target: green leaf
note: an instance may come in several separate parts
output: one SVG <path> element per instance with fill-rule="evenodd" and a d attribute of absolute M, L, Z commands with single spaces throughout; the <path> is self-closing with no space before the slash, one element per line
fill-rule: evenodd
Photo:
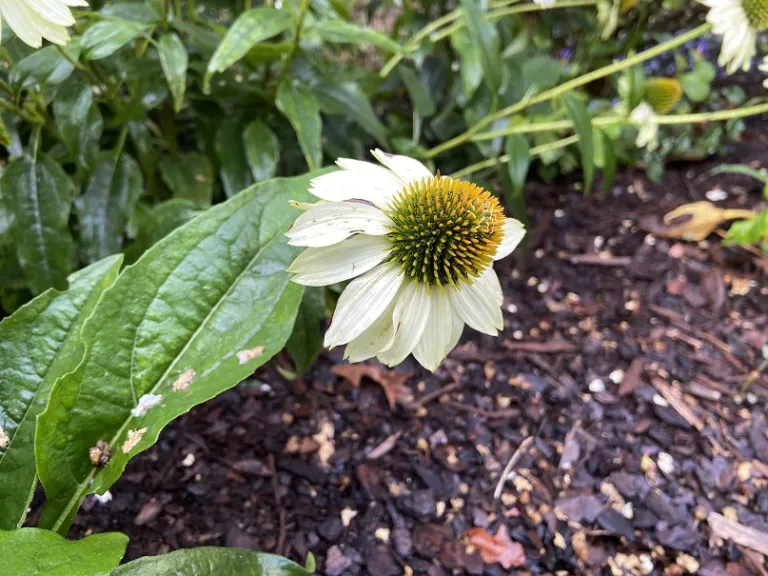
<path fill-rule="evenodd" d="M 212 201 L 214 176 L 213 167 L 207 156 L 200 154 L 182 154 L 178 156 L 168 155 L 163 158 L 160 164 L 160 168 L 162 179 L 171 191 L 174 197 L 191 200 L 198 206 L 209 206 Z"/>
<path fill-rule="evenodd" d="M 111 576 L 166 576 L 172 574 L 176 576 L 221 576 L 225 575 L 250 576 L 310 576 L 312 572 L 285 558 L 275 555 L 234 548 L 199 547 L 174 552 L 154 557 L 145 557 L 123 565 L 112 572 Z"/>
<path fill-rule="evenodd" d="M 506 200 L 514 216 L 524 222 L 527 220 L 526 215 L 526 207 L 524 191 L 531 159 L 529 145 L 527 140 L 522 134 L 512 134 L 507 138 L 506 145 L 506 153 L 509 158 L 507 165 L 511 185 L 510 196 Z"/>
<path fill-rule="evenodd" d="M 138 228 L 135 239 L 126 252 L 126 260 L 129 264 L 134 262 L 148 249 L 178 227 L 200 214 L 198 207 L 191 201 L 184 199 L 173 199 L 157 204 L 150 209 L 145 208 L 138 222 Z"/>
<path fill-rule="evenodd" d="M 476 0 L 461 0 L 461 4 L 468 16 L 468 28 L 472 42 L 477 46 L 483 71 L 485 83 L 494 95 L 498 92 L 501 83 L 503 63 L 500 56 L 500 44 L 499 37 L 494 25 L 485 20 Z"/>
<path fill-rule="evenodd" d="M 82 356 L 78 338 L 81 327 L 90 314 L 102 292 L 113 283 L 120 269 L 123 256 L 115 256 L 101 261 L 69 276 L 69 289 L 65 292 L 48 290 L 0 322 L 0 371 L 4 383 L 0 390 L 0 423 L 11 443 L 0 454 L 0 530 L 11 530 L 19 527 L 23 521 L 36 484 L 36 470 L 33 447 L 36 418 L 46 407 L 51 389 L 57 378 L 75 369 Z"/>
<path fill-rule="evenodd" d="M 252 184 L 251 172 L 249 168 L 243 141 L 241 123 L 236 120 L 230 120 L 221 124 L 215 136 L 214 146 L 220 169 L 220 175 L 226 195 L 229 199 Z"/>
<path fill-rule="evenodd" d="M 291 28 L 294 23 L 294 18 L 290 11 L 271 8 L 255 8 L 242 13 L 228 30 L 208 64 L 203 81 L 203 91 L 207 93 L 210 89 L 210 78 L 214 73 L 224 71 L 244 56 L 253 47 L 259 43 Z"/>
<path fill-rule="evenodd" d="M 80 334 L 88 352 L 76 370 L 56 381 L 47 410 L 39 417 L 35 447 L 38 472 L 48 500 L 39 526 L 65 532 L 85 494 L 91 490 L 103 493 L 117 480 L 129 459 L 154 444 L 166 423 L 241 381 L 280 350 L 289 338 L 304 288 L 291 282 L 285 270 L 297 254 L 297 249 L 288 246 L 284 233 L 299 213 L 288 205 L 289 199 L 309 200 L 308 183 L 317 173 L 300 177 L 274 180 L 251 187 L 174 231 L 146 252 L 136 264 L 126 268 L 102 298 Z M 87 453 L 101 439 L 111 446 L 111 457 L 105 468 L 93 469 Z M 130 415 L 140 397 L 149 393 L 162 394 L 162 402 L 138 418 Z M 131 431 L 146 430 L 134 448 L 125 443 Z"/>
<path fill-rule="evenodd" d="M 5 148 L 12 146 L 12 138 L 10 133 L 1 115 L 0 117 L 0 146 L 7 147 Z"/>
<path fill-rule="evenodd" d="M 75 200 L 75 211 L 79 219 L 82 256 L 86 262 L 92 262 L 121 251 L 123 243 L 123 235 L 130 217 L 135 208 L 143 189 L 143 180 L 140 168 L 134 159 L 126 154 L 121 154 L 116 160 L 112 153 L 106 152 L 101 154 L 101 158 L 95 168 L 84 194 Z"/>
<path fill-rule="evenodd" d="M 262 120 L 254 120 L 245 129 L 243 133 L 243 140 L 246 156 L 254 181 L 259 182 L 268 180 L 275 176 L 279 160 L 279 139 Z"/>
<path fill-rule="evenodd" d="M 483 75 L 483 71 L 480 53 L 477 45 L 472 42 L 470 35 L 467 29 L 462 27 L 455 31 L 450 37 L 453 48 L 459 54 L 460 62 L 460 73 L 462 90 L 466 101 L 470 100 L 482 82 Z"/>
<path fill-rule="evenodd" d="M 105 576 L 117 566 L 124 555 L 128 542 L 128 537 L 120 533 L 104 533 L 91 535 L 77 541 L 67 540 L 55 533 L 35 528 L 25 528 L 9 532 L 0 532 L 0 558 L 3 558 L 3 576 Z"/>
<path fill-rule="evenodd" d="M 186 49 L 183 43 L 175 33 L 166 33 L 160 40 L 158 44 L 158 50 L 161 64 L 170 89 L 174 104 L 174 111 L 179 112 L 183 105 L 183 101 L 186 84 L 186 73 L 188 65 L 188 57 Z"/>
<path fill-rule="evenodd" d="M 89 27 L 82 36 L 82 47 L 84 58 L 88 60 L 101 59 L 109 56 L 147 30 L 149 25 L 121 20 L 102 20 Z"/>
<path fill-rule="evenodd" d="M 321 139 L 322 125 L 318 103 L 310 89 L 296 81 L 285 80 L 280 84 L 276 98 L 276 106 L 289 121 L 294 129 L 310 170 L 314 170 L 322 165 L 322 154 Z"/>
<path fill-rule="evenodd" d="M 66 289 L 67 285 L 66 278 L 72 268 L 74 244 L 68 227 L 68 223 L 74 189 L 72 182 L 60 166 L 49 158 L 41 154 L 36 163 L 30 156 L 23 156 L 14 160 L 7 166 L 0 182 L 3 189 L 3 200 L 7 209 L 14 217 L 13 235 L 17 248 L 18 259 L 32 294 L 38 294 L 49 288 Z"/>
<path fill-rule="evenodd" d="M 302 373 L 309 369 L 316 359 L 322 347 L 323 339 L 320 330 L 320 322 L 325 318 L 325 309 L 324 288 L 306 288 L 304 294 L 291 335 L 286 345 L 286 349 L 293 361 L 297 372 Z"/>
<path fill-rule="evenodd" d="M 768 184 L 768 175 L 762 171 L 743 164 L 725 164 L 718 166 L 702 175 L 699 179 L 704 179 L 715 175 L 724 173 L 737 174 L 751 177 L 764 184 Z"/>
<path fill-rule="evenodd" d="M 723 241 L 723 245 L 752 245 L 764 240 L 768 241 L 768 209 L 752 218 L 733 223 Z"/>
<path fill-rule="evenodd" d="M 307 32 L 316 34 L 322 40 L 329 43 L 352 44 L 373 44 L 393 53 L 401 52 L 401 48 L 399 44 L 385 35 L 380 33 L 373 29 L 365 27 L 361 27 L 349 22 L 338 19 L 326 19 L 315 22 Z"/>
<path fill-rule="evenodd" d="M 691 72 L 679 75 L 678 79 L 685 95 L 693 102 L 702 102 L 706 100 L 710 93 L 712 82 L 716 76 L 716 68 L 710 63 L 701 59 L 695 64 L 694 68 Z"/>
<path fill-rule="evenodd" d="M 613 141 L 603 130 L 598 130 L 598 136 L 602 143 L 603 159 L 603 190 L 607 193 L 611 188 L 615 179 L 617 171 L 617 159 Z"/>
<path fill-rule="evenodd" d="M 98 145 L 103 129 L 103 119 L 98 107 L 94 104 L 93 93 L 93 87 L 83 77 L 77 76 L 72 78 L 61 87 L 53 104 L 55 120 L 65 146 L 70 154 L 81 167 L 88 167 L 98 151 Z"/>
<path fill-rule="evenodd" d="M 140 22 L 148 24 L 155 24 L 160 23 L 161 17 L 156 8 L 149 3 L 129 2 L 122 2 L 108 5 L 101 9 L 100 13 L 106 16 L 119 19 Z"/>
<path fill-rule="evenodd" d="M 386 127 L 381 123 L 371 105 L 367 96 L 357 83 L 348 81 L 335 83 L 325 82 L 313 86 L 315 95 L 324 111 L 330 114 L 349 116 L 362 128 L 382 145 L 388 147 Z"/>
<path fill-rule="evenodd" d="M 421 117 L 426 118 L 435 114 L 437 110 L 427 88 L 412 69 L 403 66 L 399 68 L 400 76 L 409 94 L 411 100 L 416 111 Z"/>
<path fill-rule="evenodd" d="M 573 122 L 575 131 L 579 138 L 579 146 L 581 154 L 581 160 L 584 177 L 585 194 L 590 194 L 594 174 L 594 149 L 593 132 L 590 115 L 586 107 L 581 101 L 571 94 L 565 94 L 563 99 L 569 119 Z"/>
<path fill-rule="evenodd" d="M 11 69 L 9 80 L 12 85 L 18 88 L 26 88 L 37 85 L 43 86 L 60 84 L 72 74 L 74 67 L 58 50 L 56 46 L 48 46 L 34 52 L 14 65 Z M 81 50 L 81 43 L 79 38 L 73 38 L 63 49 L 72 60 L 77 61 Z"/>

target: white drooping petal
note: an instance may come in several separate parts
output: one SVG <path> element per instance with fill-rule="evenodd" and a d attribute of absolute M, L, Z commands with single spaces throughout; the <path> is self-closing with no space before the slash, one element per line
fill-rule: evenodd
<path fill-rule="evenodd" d="M 478 331 L 495 336 L 503 326 L 503 315 L 500 307 L 503 300 L 498 278 L 490 266 L 484 273 L 471 284 L 463 284 L 457 289 L 448 290 L 454 310 L 466 324 Z"/>
<path fill-rule="evenodd" d="M 347 280 L 358 276 L 368 271 L 383 261 L 387 256 L 392 245 L 386 236 L 372 236 L 360 234 L 328 247 L 316 248 L 306 248 L 286 270 L 296 275 L 291 279 L 296 283 L 308 286 L 326 286 Z"/>
<path fill-rule="evenodd" d="M 343 169 L 338 171 L 322 175 L 311 180 L 309 192 L 324 200 L 337 202 L 356 199 L 370 202 L 381 208 L 385 207 L 399 190 L 405 185 L 390 171 L 380 166 L 366 162 L 346 159 L 338 159 L 337 164 Z"/>
<path fill-rule="evenodd" d="M 19 38 L 22 41 L 32 47 L 39 48 L 42 44 L 42 36 L 39 27 L 40 18 L 21 0 L 2 0 L 0 3 L 0 12 L 10 27 Z"/>
<path fill-rule="evenodd" d="M 74 24 L 75 20 L 68 6 L 60 0 L 25 0 L 27 5 L 40 16 L 51 23 L 63 26 L 70 26 Z"/>
<path fill-rule="evenodd" d="M 359 336 L 348 343 L 345 350 L 344 358 L 353 363 L 362 361 L 371 358 L 388 349 L 392 344 L 395 336 L 393 321 L 394 299 L 385 311 Z"/>
<path fill-rule="evenodd" d="M 494 260 L 499 260 L 506 257 L 514 251 L 522 240 L 526 233 L 524 225 L 518 220 L 511 218 L 506 218 L 502 226 L 503 232 L 503 237 L 494 257 Z"/>
<path fill-rule="evenodd" d="M 722 37 L 720 54 L 718 64 L 726 67 L 727 74 L 732 74 L 740 69 L 746 71 L 750 69 L 752 60 L 756 54 L 756 48 L 757 32 L 750 23 L 749 17 L 741 0 L 698 0 L 710 9 L 707 15 L 707 20 L 712 26 L 712 32 Z M 763 9 L 753 5 L 752 9 Z"/>
<path fill-rule="evenodd" d="M 642 102 L 630 113 L 630 119 L 638 128 L 638 134 L 636 144 L 639 148 L 646 147 L 650 150 L 654 150 L 657 146 L 658 125 L 656 121 L 656 116 L 651 105 L 646 102 Z"/>
<path fill-rule="evenodd" d="M 399 266 L 391 263 L 380 264 L 380 265 L 352 281 L 345 289 L 340 297 L 330 326 L 325 336 L 324 346 L 329 347 L 347 343 L 359 336 L 383 314 L 396 295 L 403 281 Z"/>
<path fill-rule="evenodd" d="M 463 328 L 463 322 L 453 310 L 450 304 L 449 297 L 442 291 L 438 289 L 432 289 L 430 296 L 430 305 L 429 316 L 426 326 L 420 339 L 413 351 L 413 355 L 420 364 L 429 370 L 434 372 L 447 355 L 453 345 L 456 324 Z"/>
<path fill-rule="evenodd" d="M 389 218 L 379 209 L 364 203 L 350 202 L 329 202 L 316 204 L 299 216 L 286 234 L 289 238 L 288 244 L 296 246 L 315 247 L 321 247 L 333 245 L 355 234 L 384 235 L 389 233 Z"/>
<path fill-rule="evenodd" d="M 417 160 L 405 156 L 388 154 L 378 149 L 372 151 L 373 156 L 396 175 L 405 183 L 410 183 L 420 181 L 426 178 L 431 178 L 432 174 L 427 167 Z"/>
<path fill-rule="evenodd" d="M 411 353 L 419 342 L 426 327 L 430 312 L 430 295 L 425 285 L 419 282 L 408 281 L 404 284 L 396 297 L 393 315 L 393 324 L 395 332 L 393 344 L 385 351 L 377 354 L 380 361 L 385 364 L 392 366 L 399 364 Z"/>

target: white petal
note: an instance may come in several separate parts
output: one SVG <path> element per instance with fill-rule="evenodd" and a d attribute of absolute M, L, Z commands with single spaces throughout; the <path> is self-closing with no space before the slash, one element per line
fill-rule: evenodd
<path fill-rule="evenodd" d="M 75 20 L 67 6 L 59 0 L 25 0 L 27 5 L 38 14 L 50 23 L 62 26 L 70 26 L 74 24 Z"/>
<path fill-rule="evenodd" d="M 498 279 L 493 269 L 489 267 L 472 285 L 464 284 L 458 289 L 448 289 L 448 293 L 451 299 L 451 303 L 455 311 L 467 325 L 481 332 L 495 336 L 503 326 L 503 317 L 500 306 L 503 299 Z"/>
<path fill-rule="evenodd" d="M 316 204 L 298 217 L 291 228 L 286 234 L 290 239 L 288 244 L 296 246 L 317 247 L 329 246 L 338 243 L 354 234 L 384 235 L 389 233 L 389 219 L 380 209 L 366 204 L 353 202 L 329 202 Z"/>
<path fill-rule="evenodd" d="M 389 349 L 376 355 L 380 361 L 390 366 L 394 366 L 401 363 L 414 349 L 421 338 L 428 321 L 430 310 L 430 295 L 424 284 L 415 282 L 406 282 L 395 298 L 395 306 L 393 314 L 393 323 L 395 331 L 394 341 Z"/>
<path fill-rule="evenodd" d="M 395 194 L 404 187 L 403 183 L 391 172 L 385 168 L 370 163 L 345 159 L 341 159 L 336 162 L 344 169 L 314 178 L 310 184 L 309 192 L 321 199 L 336 202 L 355 199 L 368 201 L 382 208 L 386 207 Z"/>
<path fill-rule="evenodd" d="M 431 178 L 432 174 L 427 167 L 417 160 L 401 155 L 392 155 L 384 152 L 379 149 L 376 149 L 371 152 L 375 158 L 400 178 L 404 183 L 410 183 L 420 181 L 426 178 Z"/>
<path fill-rule="evenodd" d="M 88 6 L 88 2 L 84 0 L 61 0 L 65 5 L 70 6 L 76 6 L 83 7 Z"/>
<path fill-rule="evenodd" d="M 41 18 L 39 25 L 40 32 L 44 38 L 53 43 L 63 46 L 69 42 L 70 38 L 67 28 L 64 26 L 49 23 Z"/>
<path fill-rule="evenodd" d="M 359 336 L 347 344 L 344 355 L 345 359 L 352 363 L 359 362 L 371 358 L 388 349 L 393 343 L 395 335 L 393 321 L 394 299 L 383 313 L 377 320 Z"/>
<path fill-rule="evenodd" d="M 42 44 L 42 38 L 39 25 L 40 18 L 20 0 L 4 0 L 0 2 L 0 11 L 10 27 L 19 38 L 25 43 L 35 48 L 39 48 Z"/>
<path fill-rule="evenodd" d="M 324 346 L 329 347 L 347 343 L 359 336 L 381 316 L 395 297 L 403 281 L 399 266 L 389 263 L 379 265 L 379 266 L 352 281 L 345 289 L 340 297 L 330 326 L 325 336 Z"/>
<path fill-rule="evenodd" d="M 499 260 L 506 257 L 513 252 L 522 240 L 526 233 L 524 225 L 516 219 L 510 218 L 506 218 L 503 225 L 503 237 L 494 257 L 494 260 Z"/>
<path fill-rule="evenodd" d="M 372 236 L 361 234 L 331 246 L 320 248 L 308 248 L 297 257 L 286 271 L 296 274 L 292 279 L 296 283 L 308 286 L 326 286 L 347 280 L 363 274 L 383 261 L 387 256 L 392 245 L 386 236 Z"/>
<path fill-rule="evenodd" d="M 430 294 L 430 308 L 428 321 L 420 340 L 412 352 L 414 356 L 420 364 L 429 370 L 434 372 L 447 355 L 450 350 L 455 344 L 451 345 L 454 339 L 454 328 L 457 323 L 463 329 L 463 322 L 453 310 L 447 294 L 439 289 L 433 289 Z"/>

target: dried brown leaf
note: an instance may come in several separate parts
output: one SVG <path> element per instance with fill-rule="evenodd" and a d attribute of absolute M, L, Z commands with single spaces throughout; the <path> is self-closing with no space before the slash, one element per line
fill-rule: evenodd
<path fill-rule="evenodd" d="M 509 538 L 506 525 L 502 524 L 494 536 L 483 528 L 471 528 L 464 533 L 465 541 L 477 550 L 486 564 L 498 563 L 505 569 L 523 566 L 527 560 L 522 546 Z"/>
<path fill-rule="evenodd" d="M 390 407 L 393 411 L 397 401 L 411 397 L 411 390 L 405 384 L 412 376 L 412 372 L 402 373 L 387 369 L 380 365 L 368 364 L 340 364 L 332 367 L 332 373 L 347 380 L 355 386 L 359 387 L 364 376 L 378 384 L 382 389 Z"/>

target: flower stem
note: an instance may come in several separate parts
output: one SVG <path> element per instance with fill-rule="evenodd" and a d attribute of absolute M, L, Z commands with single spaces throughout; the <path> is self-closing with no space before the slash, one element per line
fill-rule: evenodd
<path fill-rule="evenodd" d="M 583 75 L 543 92 L 537 96 L 520 101 L 486 117 L 463 133 L 427 151 L 426 158 L 433 158 L 439 154 L 471 140 L 472 136 L 499 119 L 510 116 L 536 104 L 547 101 L 593 81 L 626 69 L 650 59 L 679 46 L 710 31 L 712 25 L 704 24 L 688 32 L 633 56 Z"/>
<path fill-rule="evenodd" d="M 290 52 L 286 55 L 276 76 L 275 81 L 278 86 L 298 50 L 303 23 L 308 9 L 309 0 L 302 0 L 300 7 L 295 29 L 293 41 Z"/>

